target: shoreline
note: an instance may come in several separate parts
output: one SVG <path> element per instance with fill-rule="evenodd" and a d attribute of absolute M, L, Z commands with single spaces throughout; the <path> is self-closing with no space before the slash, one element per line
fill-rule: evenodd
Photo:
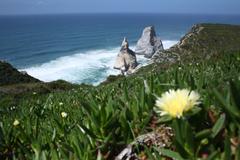
<path fill-rule="evenodd" d="M 68 82 L 77 84 L 86 83 L 84 76 L 87 78 L 87 76 L 95 76 L 89 70 L 88 75 L 83 75 L 83 77 L 80 76 L 81 72 L 85 72 L 84 68 L 92 70 L 93 73 L 95 69 L 104 70 L 102 76 L 96 75 L 98 77 L 92 77 L 92 83 L 89 79 L 87 84 L 96 86 L 105 81 L 109 75 L 118 75 L 120 72 L 113 69 L 113 64 L 116 57 L 119 51 L 120 47 L 113 47 L 105 49 L 91 50 L 81 53 L 76 53 L 71 55 L 60 57 L 42 64 L 25 68 L 19 69 L 17 70 L 22 71 L 26 71 L 28 74 L 41 80 L 41 81 L 48 82 L 59 80 L 64 80 Z M 180 41 L 174 40 L 163 40 L 163 46 L 167 49 L 174 45 Z M 141 55 L 136 56 L 140 59 L 139 61 L 142 66 L 149 60 L 145 58 Z M 70 61 L 76 65 L 71 64 L 67 64 L 64 66 L 65 61 Z M 94 62 L 101 65 L 97 66 L 93 63 L 91 63 L 91 59 L 95 59 Z M 78 73 L 71 73 L 72 70 L 76 70 L 79 69 Z M 134 49 L 136 45 L 132 45 L 129 47 Z M 85 63 L 87 66 L 80 65 L 80 63 Z M 90 61 L 88 63 L 84 61 Z M 60 75 L 64 73 L 66 75 Z"/>
<path fill-rule="evenodd" d="M 220 51 L 224 53 L 231 51 L 236 51 L 239 49 L 238 42 L 238 38 L 237 34 L 238 34 L 239 25 L 215 24 L 197 24 L 192 27 L 192 29 L 183 36 L 177 44 L 175 40 L 175 45 L 169 49 L 167 49 L 156 54 L 153 58 L 155 63 L 173 63 L 179 61 L 189 61 L 187 60 L 195 61 L 200 58 L 200 59 L 204 57 L 208 59 L 216 54 Z M 100 75 L 100 79 L 96 80 L 96 75 L 94 74 L 89 77 L 96 81 L 93 83 L 86 83 L 86 81 L 82 81 L 77 83 L 61 78 L 57 78 L 46 82 L 52 82 L 58 80 L 64 80 L 68 83 L 77 84 L 87 84 L 92 85 L 96 84 L 95 86 L 107 80 L 108 76 L 113 75 L 107 71 L 111 70 L 118 74 L 119 72 L 113 69 L 114 60 L 119 50 L 118 48 L 115 48 L 114 52 L 108 53 L 105 51 L 100 54 L 93 52 L 93 55 L 85 54 L 79 54 L 84 56 L 77 58 L 84 59 L 87 64 L 90 63 L 86 59 L 88 56 L 89 60 L 96 58 L 97 54 L 97 60 L 101 60 L 103 62 L 100 64 L 96 63 L 96 61 L 92 61 L 94 65 L 90 69 L 94 68 L 95 69 L 100 66 L 104 75 Z M 60 61 L 55 60 L 52 62 L 57 64 L 55 69 L 60 66 L 62 69 L 66 69 L 66 65 L 69 65 L 69 70 L 61 70 L 58 72 L 55 71 L 55 74 L 63 73 L 68 75 L 77 75 L 76 69 L 77 69 L 75 65 L 79 63 L 79 59 L 75 60 L 77 55 L 75 55 L 69 59 L 63 59 Z M 224 34 L 228 37 L 223 37 L 226 39 L 232 38 L 231 42 L 227 41 L 227 43 L 224 41 L 220 38 L 222 38 L 218 33 L 226 30 L 226 26 L 228 28 L 227 32 Z M 42 71 L 43 73 L 52 69 L 54 69 L 51 65 L 49 66 L 46 65 L 43 71 L 41 67 L 34 71 Z M 103 59 L 102 55 L 107 55 L 113 61 L 107 65 L 105 64 L 110 60 Z M 201 38 L 206 40 L 205 44 L 199 43 Z M 37 78 L 39 77 L 30 74 L 27 69 L 27 75 Z M 225 46 L 219 47 L 219 43 L 225 43 Z M 93 73 L 101 73 L 97 69 Z M 215 39 L 221 39 L 220 41 L 212 41 Z M 81 64 L 80 68 L 85 66 L 85 64 Z M 232 37 L 233 33 L 238 33 L 233 37 Z M 144 68 L 141 65 L 138 69 Z M 217 48 L 209 46 L 218 46 Z M 200 45 L 192 45 L 192 43 Z M 76 63 L 72 63 L 74 59 Z M 209 34 L 206 37 L 206 33 Z M 60 63 L 62 62 L 68 62 L 66 63 Z M 84 80 L 89 80 L 88 78 Z M 70 73 L 70 71 L 74 71 Z M 78 73 L 82 73 L 81 71 Z M 52 74 L 52 72 L 49 73 Z"/>

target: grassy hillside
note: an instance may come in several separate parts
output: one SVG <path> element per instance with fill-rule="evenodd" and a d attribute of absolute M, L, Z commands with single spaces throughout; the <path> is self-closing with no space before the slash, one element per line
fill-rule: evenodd
<path fill-rule="evenodd" d="M 159 129 L 163 124 L 172 128 L 174 133 L 173 139 L 168 147 L 157 147 L 153 145 L 136 145 L 134 151 L 140 159 L 193 159 L 215 159 L 240 159 L 240 64 L 240 52 L 236 51 L 225 51 L 215 56 L 210 56 L 209 60 L 204 57 L 197 59 L 194 58 L 174 63 L 155 63 L 140 69 L 138 73 L 128 77 L 110 77 L 106 83 L 96 87 L 81 85 L 75 85 L 65 90 L 56 90 L 53 92 L 42 92 L 38 90 L 27 92 L 23 92 L 21 96 L 17 98 L 17 102 L 13 103 L 12 94 L 5 95 L 0 100 L 0 159 L 81 159 L 85 160 L 106 159 L 112 159 L 139 136 Z M 168 115 L 163 116 L 157 113 L 155 109 L 156 99 L 170 89 L 186 89 L 193 90 L 199 93 L 201 103 L 195 108 L 185 113 L 183 117 L 175 118 Z"/>
<path fill-rule="evenodd" d="M 222 157 L 239 156 L 239 145 L 234 144 L 239 140 L 240 127 L 239 129 L 240 111 L 239 104 L 240 82 L 239 77 L 240 69 L 239 65 L 240 61 L 240 54 L 233 54 L 235 55 L 222 56 L 218 59 L 206 61 L 195 65 L 190 63 L 186 64 L 175 64 L 168 69 L 147 74 L 123 78 L 112 83 L 94 88 L 89 88 L 77 87 L 69 91 L 44 94 L 34 93 L 27 95 L 14 106 L 5 104 L 1 105 L 0 128 L 0 154 L 2 158 L 9 158 L 14 157 L 20 159 L 45 159 L 96 159 L 98 150 L 105 159 L 112 159 L 117 154 L 129 143 L 133 141 L 135 137 L 156 129 L 151 124 L 151 120 L 155 115 L 158 120 L 162 118 L 152 110 L 155 105 L 156 95 L 160 96 L 164 92 L 170 89 L 185 88 L 196 90 L 201 96 L 201 111 L 186 119 L 182 119 L 184 126 L 181 125 L 177 127 L 188 127 L 183 130 L 177 130 L 174 119 L 165 123 L 174 128 L 176 137 L 171 148 L 177 152 L 182 158 L 196 159 L 196 157 L 203 157 L 207 155 L 213 159 L 225 159 Z M 62 112 L 67 113 L 66 117 L 61 116 Z M 148 83 L 148 89 L 144 83 L 144 79 Z M 157 126 L 164 122 L 159 121 L 156 125 Z M 157 156 L 159 151 L 153 149 Z M 16 120 L 20 123 L 14 126 Z M 149 152 L 145 152 L 146 155 L 150 156 Z M 189 133 L 185 133 L 185 129 L 187 129 Z"/>
<path fill-rule="evenodd" d="M 184 61 L 189 60 L 191 61 L 201 59 L 209 59 L 220 54 L 236 52 L 240 52 L 240 26 L 238 25 L 215 24 L 198 24 L 193 26 L 189 32 L 183 37 L 181 38 L 179 43 L 166 51 L 160 52 L 153 57 L 155 61 L 161 61 L 165 60 L 167 56 L 168 61 L 172 61 L 177 60 Z"/>

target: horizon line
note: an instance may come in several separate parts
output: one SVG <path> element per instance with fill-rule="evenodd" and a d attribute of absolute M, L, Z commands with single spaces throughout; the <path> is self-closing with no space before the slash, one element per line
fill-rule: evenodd
<path fill-rule="evenodd" d="M 72 12 L 68 12 L 66 13 L 30 13 L 32 14 L 27 13 L 23 13 L 9 14 L 0 14 L 0 16 L 32 16 L 37 15 L 35 16 L 48 15 L 80 15 L 80 14 L 84 15 L 89 14 L 87 15 L 100 14 L 132 14 L 164 14 L 162 15 L 167 14 L 177 15 L 175 14 L 184 15 L 215 15 L 219 15 L 240 16 L 240 13 L 198 13 L 182 12 L 177 13 L 161 12 Z"/>

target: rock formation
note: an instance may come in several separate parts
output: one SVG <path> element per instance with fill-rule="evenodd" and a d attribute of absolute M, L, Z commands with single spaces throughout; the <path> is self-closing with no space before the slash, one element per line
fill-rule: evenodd
<path fill-rule="evenodd" d="M 22 83 L 26 83 L 41 82 L 37 79 L 32 77 L 25 72 L 20 72 L 16 69 L 10 64 L 6 62 L 0 60 L 0 86 L 4 85 L 17 84 Z"/>
<path fill-rule="evenodd" d="M 153 131 L 146 134 L 141 135 L 136 138 L 132 143 L 128 144 L 126 148 L 120 152 L 118 156 L 114 158 L 116 159 L 114 160 L 128 160 L 132 159 L 135 160 L 139 160 L 139 158 L 138 156 L 141 151 L 144 151 L 145 147 L 152 148 L 150 147 L 163 148 L 169 148 L 172 144 L 173 139 L 174 135 L 174 132 L 172 128 L 165 125 L 161 125 L 161 126 L 157 128 Z M 138 146 L 138 150 L 137 148 Z"/>
<path fill-rule="evenodd" d="M 120 51 L 117 56 L 114 66 L 114 69 L 118 69 L 121 70 L 122 74 L 126 73 L 124 72 L 131 73 L 132 73 L 133 69 L 137 66 L 137 61 L 135 53 L 130 49 L 129 50 L 129 45 L 127 40 L 125 37 L 122 43 Z"/>
<path fill-rule="evenodd" d="M 150 27 L 146 27 L 143 31 L 141 38 L 138 40 L 135 51 L 137 53 L 135 54 L 140 54 L 145 56 L 147 58 L 151 58 L 152 56 L 156 51 L 163 50 L 163 48 L 162 41 L 157 37 L 153 26 L 148 26 Z"/>

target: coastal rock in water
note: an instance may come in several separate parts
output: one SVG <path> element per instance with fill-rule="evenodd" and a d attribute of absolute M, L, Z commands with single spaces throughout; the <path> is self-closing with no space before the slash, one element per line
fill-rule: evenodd
<path fill-rule="evenodd" d="M 148 26 L 150 27 L 146 27 L 143 31 L 141 38 L 138 40 L 135 51 L 137 55 L 138 54 L 145 55 L 146 58 L 151 58 L 153 54 L 157 51 L 162 50 L 164 50 L 162 43 L 162 41 L 157 37 L 153 26 Z"/>
<path fill-rule="evenodd" d="M 135 68 L 137 65 L 137 61 L 135 53 L 130 49 L 129 50 L 129 45 L 127 40 L 125 37 L 122 43 L 120 51 L 117 56 L 114 66 L 114 69 L 119 69 L 124 75 L 124 72 L 131 73 L 132 73 Z"/>

